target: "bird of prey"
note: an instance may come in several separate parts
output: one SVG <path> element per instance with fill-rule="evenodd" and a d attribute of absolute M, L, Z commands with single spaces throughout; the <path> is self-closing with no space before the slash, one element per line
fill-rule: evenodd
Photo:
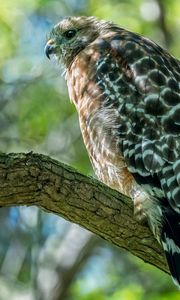
<path fill-rule="evenodd" d="M 49 59 L 52 53 L 64 67 L 70 97 L 77 109 L 83 139 L 95 172 L 98 178 L 107 185 L 132 198 L 134 204 L 136 218 L 147 220 L 152 231 L 164 249 L 171 274 L 176 285 L 180 286 L 180 62 L 159 45 L 147 38 L 124 29 L 112 23 L 92 17 L 79 16 L 81 17 L 66 17 L 55 26 L 51 32 L 44 51 Z"/>

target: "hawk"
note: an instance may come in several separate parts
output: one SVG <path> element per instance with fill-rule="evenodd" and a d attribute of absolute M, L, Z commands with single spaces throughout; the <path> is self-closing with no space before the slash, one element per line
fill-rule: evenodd
<path fill-rule="evenodd" d="M 138 34 L 131 32 L 112 23 L 92 17 L 66 17 L 52 29 L 47 43 L 45 47 L 45 52 L 48 58 L 53 54 L 64 67 L 70 97 L 75 105 L 78 112 L 81 131 L 91 161 L 96 174 L 100 180 L 109 186 L 132 198 L 134 202 L 136 218 L 147 220 L 152 231 L 164 249 L 171 274 L 176 285 L 180 286 L 180 62 L 166 51 L 154 42 Z"/>

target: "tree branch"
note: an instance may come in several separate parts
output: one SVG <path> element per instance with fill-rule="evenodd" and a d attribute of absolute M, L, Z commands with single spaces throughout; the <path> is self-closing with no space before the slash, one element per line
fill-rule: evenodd
<path fill-rule="evenodd" d="M 166 272 L 168 272 L 166 261 L 161 247 L 154 238 L 148 227 L 138 224 L 133 217 L 133 205 L 130 199 L 107 187 L 95 179 L 82 175 L 74 169 L 44 155 L 30 153 L 6 154 L 0 153 L 0 206 L 35 205 L 44 209 L 49 212 L 55 213 L 70 221 L 74 222 L 91 231 L 110 242 L 129 251 L 140 258 Z"/>

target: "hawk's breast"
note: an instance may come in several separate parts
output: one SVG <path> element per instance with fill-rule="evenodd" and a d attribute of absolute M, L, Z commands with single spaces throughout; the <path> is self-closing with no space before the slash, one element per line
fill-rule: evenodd
<path fill-rule="evenodd" d="M 71 67 L 71 68 L 67 74 L 67 79 L 69 94 L 77 109 L 79 116 L 80 127 L 82 132 L 83 139 L 92 163 L 95 172 L 97 176 L 102 182 L 126 195 L 131 196 L 131 191 L 136 184 L 134 179 L 128 170 L 120 150 L 119 140 L 116 135 L 117 130 L 121 125 L 121 120 L 116 105 L 106 108 L 104 104 L 107 100 L 107 91 L 104 93 L 97 82 L 97 61 L 102 65 L 98 52 L 94 51 L 92 47 L 91 48 L 77 56 Z"/>

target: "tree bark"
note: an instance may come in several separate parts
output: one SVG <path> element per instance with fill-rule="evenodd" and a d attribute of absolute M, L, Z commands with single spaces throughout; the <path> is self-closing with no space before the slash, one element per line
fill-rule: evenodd
<path fill-rule="evenodd" d="M 169 273 L 162 248 L 155 239 L 147 226 L 137 223 L 133 216 L 133 205 L 131 200 L 118 192 L 109 188 L 93 178 L 82 175 L 78 171 L 47 156 L 30 152 L 26 154 L 22 153 L 0 154 L 0 206 L 35 205 L 44 209 L 49 212 L 55 213 L 72 222 L 76 223 L 103 238 L 111 243 L 127 250 L 149 263 L 168 273 Z"/>

